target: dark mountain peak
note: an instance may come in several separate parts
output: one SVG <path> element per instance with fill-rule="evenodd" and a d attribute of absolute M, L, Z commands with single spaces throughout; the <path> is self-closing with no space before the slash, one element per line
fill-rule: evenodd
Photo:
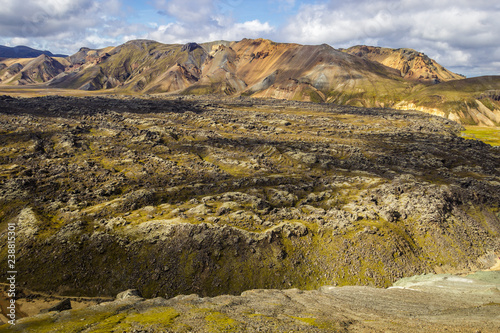
<path fill-rule="evenodd" d="M 202 48 L 199 44 L 192 42 L 188 43 L 187 43 L 182 47 L 181 51 L 184 51 L 191 52 L 199 48 Z"/>
<path fill-rule="evenodd" d="M 4 46 L 0 45 L 0 58 L 35 58 L 43 54 L 47 55 L 51 57 L 66 57 L 66 55 L 58 54 L 54 54 L 49 51 L 44 51 L 35 49 L 25 46 L 18 46 L 12 47 Z"/>

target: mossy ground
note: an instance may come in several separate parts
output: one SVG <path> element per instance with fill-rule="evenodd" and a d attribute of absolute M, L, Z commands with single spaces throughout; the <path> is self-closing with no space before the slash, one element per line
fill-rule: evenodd
<path fill-rule="evenodd" d="M 137 288 L 147 297 L 195 293 L 205 296 L 240 293 L 253 288 L 289 288 L 314 289 L 327 284 L 388 286 L 398 277 L 432 271 L 436 266 L 465 267 L 488 251 L 496 234 L 497 215 L 486 213 L 498 206 L 493 188 L 498 159 L 487 146 L 461 139 L 456 136 L 458 125 L 448 121 L 414 112 L 319 105 L 311 103 L 272 102 L 237 100 L 216 104 L 202 100 L 150 99 L 52 98 L 14 101 L 0 117 L 5 135 L 1 137 L 2 196 L 0 216 L 2 225 L 14 220 L 24 207 L 33 208 L 38 234 L 20 247 L 19 268 L 28 272 L 22 282 L 33 289 L 54 291 L 66 294 L 113 296 L 124 289 Z M 422 210 L 435 211 L 439 218 L 432 222 L 420 222 Z M 469 201 L 478 206 L 477 214 L 469 213 L 470 220 L 460 217 Z M 437 185 L 455 193 L 453 200 L 442 194 Z M 392 219 L 382 217 L 386 206 L 392 209 Z M 472 222 L 480 235 L 469 231 Z M 430 206 L 430 198 L 443 205 Z M 407 208 L 417 201 L 421 208 Z M 408 199 L 403 193 L 416 194 Z"/>
<path fill-rule="evenodd" d="M 465 126 L 465 131 L 462 132 L 462 137 L 469 139 L 481 140 L 482 141 L 493 146 L 500 146 L 500 129 L 495 127 L 491 127 L 469 126 Z"/>
<path fill-rule="evenodd" d="M 120 311 L 120 308 L 115 309 L 115 312 L 104 312 L 97 309 L 87 309 L 79 311 L 73 310 L 65 314 L 64 318 L 54 320 L 50 314 L 39 316 L 39 318 L 34 318 L 26 319 L 22 324 L 17 326 L 5 325 L 0 328 L 0 332 L 34 332 L 38 333 L 53 332 L 69 333 L 86 331 L 94 333 L 117 332 L 145 329 L 153 330 L 155 332 L 161 332 L 165 330 L 173 330 L 175 319 L 181 315 L 174 308 L 163 307 L 161 308 L 153 308 L 141 313 L 134 311 Z"/>

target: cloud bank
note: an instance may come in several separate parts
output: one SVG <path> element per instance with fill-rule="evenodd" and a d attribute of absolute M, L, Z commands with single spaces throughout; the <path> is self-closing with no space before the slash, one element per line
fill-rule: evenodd
<path fill-rule="evenodd" d="M 262 22 L 258 19 L 244 22 L 237 22 L 232 18 L 231 11 L 236 10 L 242 1 L 234 0 L 217 1 L 207 0 L 156 0 L 154 4 L 157 9 L 162 13 L 171 17 L 175 21 L 168 24 L 159 26 L 156 30 L 148 33 L 147 38 L 163 42 L 186 43 L 184 42 L 195 41 L 200 42 L 218 40 L 239 40 L 243 38 L 256 38 L 268 35 L 274 31 L 274 27 L 267 22 Z"/>
<path fill-rule="evenodd" d="M 476 75 L 489 74 L 500 74 L 500 67 L 495 63 L 499 61 L 500 47 L 497 37 L 500 33 L 500 22 L 497 18 L 500 13 L 500 4 L 494 4 L 490 1 L 443 0 L 438 2 L 427 0 L 387 1 L 355 0 L 346 2 L 336 1 L 326 1 L 313 4 L 302 4 L 298 14 L 290 18 L 286 26 L 282 28 L 281 33 L 285 40 L 303 43 L 328 43 L 335 47 L 347 47 L 360 44 L 400 48 L 413 48 L 423 52 L 448 67 Z"/>
<path fill-rule="evenodd" d="M 3 0 L 0 15 L 0 44 L 13 45 L 23 44 L 58 52 L 74 53 L 82 46 L 99 47 L 119 44 L 134 38 L 147 38 L 166 43 L 183 43 L 191 41 L 233 40 L 262 37 L 281 42 L 294 42 L 308 44 L 326 43 L 338 48 L 362 44 L 397 48 L 406 47 L 422 51 L 450 69 L 469 76 L 492 74 L 500 74 L 500 46 L 497 39 L 500 34 L 500 3 L 482 0 L 443 0 L 438 2 L 427 0 L 358 0 L 344 1 L 254 0 L 255 9 L 249 13 L 241 13 L 249 7 L 243 0 L 153 0 L 146 2 L 119 0 Z M 277 20 L 270 19 L 270 7 Z"/>

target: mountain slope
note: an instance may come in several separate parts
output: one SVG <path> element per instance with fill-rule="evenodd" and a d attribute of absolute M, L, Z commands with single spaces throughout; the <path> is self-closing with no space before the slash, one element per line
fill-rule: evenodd
<path fill-rule="evenodd" d="M 61 63 L 54 59 L 44 54 L 42 54 L 30 62 L 25 66 L 21 72 L 21 81 L 28 83 L 33 83 L 46 82 L 52 79 L 61 73 L 65 71 L 65 67 Z"/>
<path fill-rule="evenodd" d="M 394 83 L 401 87 L 406 86 L 398 77 L 397 72 L 378 64 L 345 54 L 325 44 L 316 46 L 289 44 L 279 44 L 266 40 L 244 40 L 231 46 L 240 57 L 237 74 L 250 86 L 244 92 L 259 97 L 269 97 L 291 99 L 335 102 L 355 104 L 356 101 L 349 100 L 353 93 L 371 93 L 377 90 L 381 97 L 392 89 Z"/>
<path fill-rule="evenodd" d="M 498 114 L 499 102 L 487 95 L 499 89 L 496 84 L 475 85 L 474 80 L 463 80 L 462 76 L 452 73 L 423 54 L 409 49 L 390 49 L 360 46 L 344 50 L 337 50 L 325 44 L 315 46 L 272 42 L 264 39 L 244 39 L 238 42 L 218 41 L 206 43 L 164 44 L 149 40 L 133 40 L 119 46 L 100 49 L 81 48 L 78 52 L 64 59 L 41 56 L 27 63 L 25 59 L 11 59 L 0 64 L 0 78 L 2 84 L 42 84 L 46 87 L 94 91 L 110 89 L 123 94 L 148 94 L 155 93 L 178 94 L 218 94 L 332 103 L 366 107 L 392 107 L 402 109 L 412 108 L 449 118 L 464 124 L 495 126 L 499 123 Z"/>
<path fill-rule="evenodd" d="M 400 71 L 402 77 L 408 80 L 427 83 L 436 83 L 462 79 L 466 77 L 453 73 L 437 63 L 437 62 L 420 52 L 410 49 L 403 48 L 401 49 L 393 49 L 380 47 L 366 46 L 355 46 L 342 51 L 344 52 L 377 62 Z"/>
<path fill-rule="evenodd" d="M 43 54 L 52 57 L 66 57 L 66 55 L 59 54 L 55 55 L 48 51 L 44 51 L 38 50 L 25 46 L 19 46 L 11 47 L 0 45 L 0 58 L 35 58 Z"/>
<path fill-rule="evenodd" d="M 17 62 L 7 67 L 6 65 L 0 71 L 0 79 L 4 84 L 7 83 L 21 85 L 43 83 L 49 81 L 65 71 L 66 67 L 62 63 L 55 59 L 44 54 L 42 54 L 36 58 L 31 60 L 23 65 L 23 64 Z"/>
<path fill-rule="evenodd" d="M 425 87 L 405 97 L 405 99 L 395 105 L 394 108 L 406 110 L 407 109 L 414 109 L 440 116 L 468 125 L 495 126 L 500 126 L 500 76 L 486 76 L 459 80 L 451 81 Z"/>
<path fill-rule="evenodd" d="M 102 50 L 84 50 L 70 57 L 73 65 L 78 67 L 78 71 L 72 70 L 50 84 L 59 87 L 91 90 L 120 87 L 123 91 L 151 93 L 174 92 L 201 94 L 209 93 L 236 94 L 303 100 L 324 101 L 371 106 L 378 95 L 379 100 L 387 99 L 389 103 L 394 101 L 393 91 L 405 90 L 408 86 L 399 76 L 398 72 L 385 66 L 340 52 L 326 45 L 308 46 L 293 44 L 280 44 L 261 39 L 255 40 L 245 39 L 239 42 L 226 42 L 202 44 L 168 45 L 146 40 L 131 41 L 106 52 Z M 363 99 L 352 98 L 368 93 L 374 101 L 367 102 Z M 90 52 L 94 54 L 94 58 L 87 57 Z"/>
<path fill-rule="evenodd" d="M 71 64 L 70 70 L 49 84 L 53 86 L 76 89 L 93 90 L 121 87 L 126 91 L 136 92 L 152 90 L 165 91 L 177 91 L 188 86 L 179 82 L 193 75 L 188 75 L 189 71 L 176 70 L 177 65 L 183 66 L 189 59 L 189 50 L 182 51 L 182 45 L 167 45 L 152 41 L 144 40 L 134 40 L 114 48 L 96 50 L 82 49 L 76 54 L 69 57 Z M 178 71 L 181 75 L 167 74 Z M 202 53 L 206 51 L 194 51 L 194 53 Z"/>

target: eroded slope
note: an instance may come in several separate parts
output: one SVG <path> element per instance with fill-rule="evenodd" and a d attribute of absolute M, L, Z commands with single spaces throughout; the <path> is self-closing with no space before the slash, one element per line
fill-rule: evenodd
<path fill-rule="evenodd" d="M 255 288 L 317 288 L 322 285 L 363 285 L 386 286 L 401 277 L 427 272 L 465 271 L 490 265 L 499 249 L 499 148 L 458 137 L 460 125 L 445 119 L 410 111 L 353 108 L 306 103 L 238 99 L 222 101 L 206 99 L 124 99 L 47 97 L 31 99 L 1 98 L 0 103 L 1 218 L 3 229 L 10 220 L 18 223 L 18 270 L 24 272 L 19 286 L 71 295 L 112 295 L 129 288 L 138 288 L 146 297 L 195 293 L 202 295 L 232 294 Z M 1 255 L 6 257 L 6 242 L 2 242 Z"/>
<path fill-rule="evenodd" d="M 412 49 L 407 49 L 403 48 L 397 49 L 361 45 L 348 48 L 344 52 L 377 62 L 400 71 L 402 77 L 408 80 L 427 83 L 436 83 L 454 80 L 460 80 L 465 78 L 465 76 L 451 72 L 423 53 Z"/>
<path fill-rule="evenodd" d="M 63 89 L 73 90 L 77 94 L 89 91 L 130 94 L 164 94 L 245 96 L 319 102 L 368 107 L 392 107 L 402 109 L 416 109 L 466 124 L 497 126 L 500 120 L 498 101 L 494 97 L 498 95 L 498 77 L 486 77 L 463 80 L 463 76 L 451 72 L 420 52 L 409 49 L 394 49 L 360 46 L 341 51 L 327 45 L 303 45 L 288 43 L 277 43 L 264 39 L 244 39 L 238 42 L 218 41 L 205 43 L 165 44 L 150 40 L 133 40 L 119 46 L 100 49 L 81 48 L 78 52 L 66 58 L 53 58 L 42 54 L 37 59 L 4 59 L 0 64 L 0 84 L 5 91 L 11 91 L 14 85 L 26 86 L 27 91 L 42 89 L 53 93 Z"/>

